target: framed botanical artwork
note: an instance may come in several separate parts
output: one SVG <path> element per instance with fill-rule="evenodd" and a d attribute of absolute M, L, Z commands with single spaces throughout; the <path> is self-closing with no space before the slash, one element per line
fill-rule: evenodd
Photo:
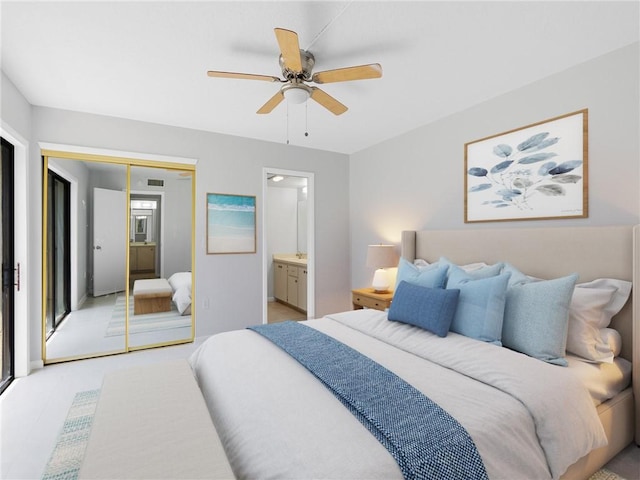
<path fill-rule="evenodd" d="M 206 227 L 207 254 L 256 253 L 256 197 L 252 196 L 216 193 L 207 193 L 207 218 Z"/>
<path fill-rule="evenodd" d="M 583 218 L 588 216 L 588 109 L 578 111 L 471 142 L 465 144 L 464 206 L 465 210 L 465 223 L 480 222 L 545 219 Z"/>

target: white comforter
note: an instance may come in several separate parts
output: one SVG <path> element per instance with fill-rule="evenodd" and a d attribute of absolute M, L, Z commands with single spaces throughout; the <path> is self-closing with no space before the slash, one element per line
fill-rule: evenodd
<path fill-rule="evenodd" d="M 412 326 L 387 321 L 385 313 L 374 310 L 360 310 L 333 315 L 305 323 L 357 349 L 409 382 L 450 413 L 466 428 L 476 444 L 490 478 L 526 479 L 559 478 L 569 466 L 592 449 L 607 444 L 604 432 L 590 397 L 585 388 L 564 368 L 548 364 L 508 350 L 451 333 L 444 339 Z M 244 330 L 220 334 L 210 338 L 192 355 L 191 363 L 237 478 L 402 478 L 400 470 L 388 452 L 332 394 L 302 366 L 269 341 L 252 331 Z"/>

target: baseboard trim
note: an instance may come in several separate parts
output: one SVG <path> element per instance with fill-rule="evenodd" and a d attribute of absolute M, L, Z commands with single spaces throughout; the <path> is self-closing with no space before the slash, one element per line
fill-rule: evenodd
<path fill-rule="evenodd" d="M 30 373 L 34 370 L 42 369 L 44 367 L 44 363 L 43 360 L 40 359 L 40 360 L 31 361 L 29 365 L 29 373 Z"/>

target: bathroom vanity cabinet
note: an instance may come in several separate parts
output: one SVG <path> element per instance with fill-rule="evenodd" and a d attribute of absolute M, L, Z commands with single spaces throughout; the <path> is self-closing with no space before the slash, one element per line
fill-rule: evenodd
<path fill-rule="evenodd" d="M 284 258 L 274 258 L 274 296 L 276 300 L 293 307 L 301 311 L 306 312 L 307 306 L 307 271 L 306 260 L 294 257 L 290 259 Z"/>

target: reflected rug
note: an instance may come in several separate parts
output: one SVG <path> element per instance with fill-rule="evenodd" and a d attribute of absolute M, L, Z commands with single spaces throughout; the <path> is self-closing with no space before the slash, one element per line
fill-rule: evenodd
<path fill-rule="evenodd" d="M 42 476 L 42 480 L 77 480 L 79 470 L 83 460 L 100 392 L 99 389 L 77 393 L 69 410 L 53 451 Z M 589 480 L 625 480 L 624 478 L 604 468 L 590 476 Z"/>
<path fill-rule="evenodd" d="M 191 315 L 181 316 L 174 303 L 171 303 L 172 309 L 166 312 L 152 313 L 140 315 L 134 315 L 133 308 L 133 297 L 131 297 L 129 304 L 129 333 L 131 334 L 185 327 L 191 327 Z M 122 295 L 117 297 L 111 320 L 108 325 L 105 334 L 107 337 L 111 336 L 124 335 L 125 327 L 125 296 Z"/>

